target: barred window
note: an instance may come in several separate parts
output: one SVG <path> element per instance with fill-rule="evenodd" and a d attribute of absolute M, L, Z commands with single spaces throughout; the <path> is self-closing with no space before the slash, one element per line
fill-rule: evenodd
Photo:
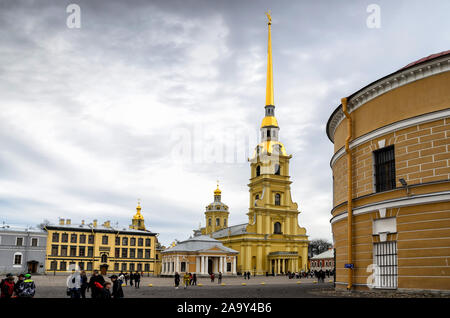
<path fill-rule="evenodd" d="M 375 243 L 374 246 L 373 260 L 375 265 L 377 266 L 375 272 L 375 288 L 386 288 L 397 289 L 397 278 L 398 274 L 397 265 L 397 241 L 388 241 L 386 242 Z"/>
<path fill-rule="evenodd" d="M 394 146 L 390 146 L 374 151 L 375 171 L 375 184 L 376 192 L 380 192 L 389 190 L 394 189 L 396 185 L 395 166 Z"/>

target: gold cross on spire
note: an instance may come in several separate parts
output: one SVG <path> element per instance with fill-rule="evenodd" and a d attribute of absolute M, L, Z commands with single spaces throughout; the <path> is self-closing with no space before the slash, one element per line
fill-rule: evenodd
<path fill-rule="evenodd" d="M 272 12 L 270 11 L 269 9 L 267 13 L 266 11 L 266 14 L 268 18 L 268 24 L 270 25 L 272 20 L 271 17 L 270 13 Z"/>

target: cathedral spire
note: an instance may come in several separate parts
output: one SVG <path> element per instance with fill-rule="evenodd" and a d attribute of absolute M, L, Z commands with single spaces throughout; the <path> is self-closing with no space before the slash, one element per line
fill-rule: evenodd
<path fill-rule="evenodd" d="M 270 105 L 274 105 L 274 99 L 273 78 L 272 57 L 271 36 L 271 19 L 270 10 L 266 14 L 268 18 L 268 54 L 267 73 L 266 94 L 266 106 Z"/>

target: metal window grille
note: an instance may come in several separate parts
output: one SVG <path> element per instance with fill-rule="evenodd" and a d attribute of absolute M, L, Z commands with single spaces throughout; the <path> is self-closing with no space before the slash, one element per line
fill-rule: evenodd
<path fill-rule="evenodd" d="M 375 176 L 376 192 L 379 192 L 394 189 L 396 185 L 395 168 L 394 146 L 390 146 L 374 151 L 375 169 Z"/>
<path fill-rule="evenodd" d="M 389 241 L 387 242 L 374 243 L 374 264 L 378 266 L 375 272 L 375 288 L 383 288 L 396 289 L 397 287 L 398 268 L 397 263 L 397 241 Z"/>

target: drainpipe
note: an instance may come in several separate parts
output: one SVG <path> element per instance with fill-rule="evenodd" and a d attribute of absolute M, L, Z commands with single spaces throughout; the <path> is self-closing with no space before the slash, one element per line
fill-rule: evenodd
<path fill-rule="evenodd" d="M 347 169 L 348 167 L 347 176 L 348 180 L 347 181 L 348 188 L 347 197 L 347 211 L 348 215 L 347 220 L 348 225 L 347 229 L 348 235 L 347 241 L 348 247 L 348 258 L 347 263 L 351 265 L 353 261 L 352 256 L 352 222 L 353 218 L 352 207 L 352 195 L 353 197 L 352 188 L 352 157 L 351 150 L 349 146 L 349 143 L 352 137 L 352 120 L 347 108 L 347 98 L 342 98 L 341 101 L 344 114 L 348 121 L 347 125 L 348 129 L 347 137 L 345 143 L 345 150 L 347 154 Z M 348 281 L 347 290 L 351 290 L 352 286 L 353 274 L 353 268 L 348 268 Z"/>

